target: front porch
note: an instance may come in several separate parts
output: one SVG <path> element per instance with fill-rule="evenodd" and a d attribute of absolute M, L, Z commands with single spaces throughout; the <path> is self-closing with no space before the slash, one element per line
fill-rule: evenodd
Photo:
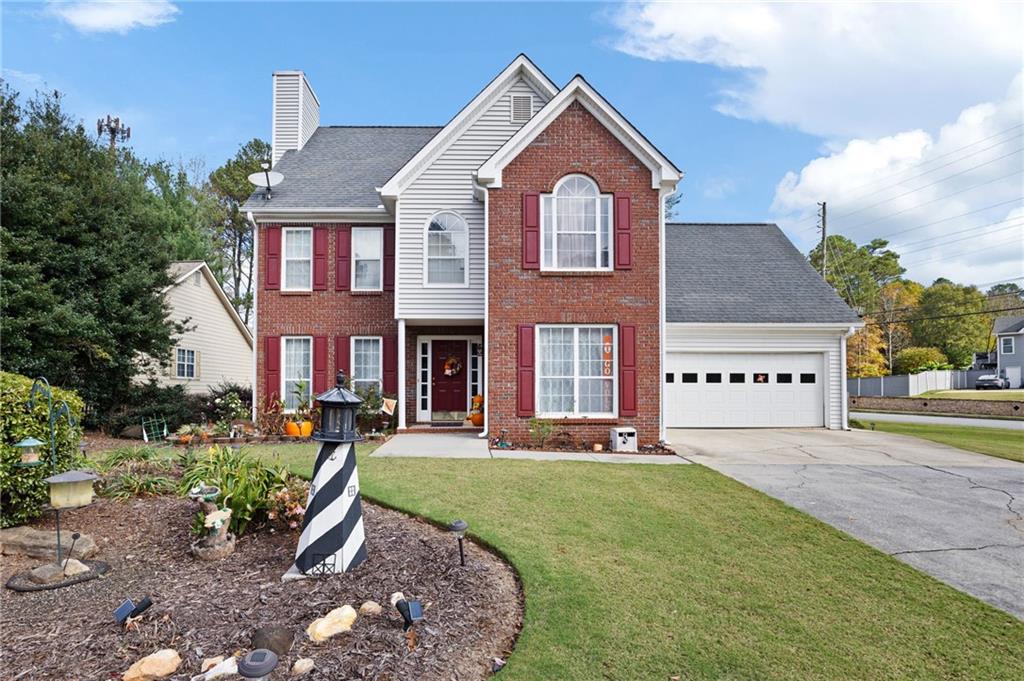
<path fill-rule="evenodd" d="M 472 408 L 473 397 L 484 393 L 484 352 L 482 324 L 466 325 L 443 324 L 415 325 L 399 319 L 399 347 L 404 349 L 399 378 L 399 430 L 430 432 L 461 432 L 480 433 L 482 428 L 469 424 L 466 419 Z"/>

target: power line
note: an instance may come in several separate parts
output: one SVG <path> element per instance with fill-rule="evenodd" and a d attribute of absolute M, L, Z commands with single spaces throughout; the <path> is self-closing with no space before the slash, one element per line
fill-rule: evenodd
<path fill-rule="evenodd" d="M 981 212 L 1004 205 L 1021 201 L 1024 201 L 1024 196 L 1004 201 L 960 214 L 918 225 L 887 234 L 879 237 L 887 239 L 900 234 L 904 234 L 913 231 L 970 215 Z M 1004 219 L 998 222 L 1006 221 Z"/>
<path fill-rule="evenodd" d="M 995 314 L 995 313 L 1024 310 L 1024 306 L 1015 307 L 984 311 L 970 312 L 914 318 L 880 322 L 876 322 L 870 321 L 865 323 L 866 326 L 874 326 L 892 324 L 955 318 L 970 316 Z"/>
<path fill-rule="evenodd" d="M 959 252 L 955 254 L 956 256 L 971 255 L 999 248 L 1011 244 L 1021 244 L 1019 237 L 1008 240 L 997 243 L 984 248 L 967 251 Z M 918 266 L 940 260 L 948 259 L 948 256 L 940 256 L 928 259 L 921 261 L 914 261 L 904 264 L 909 265 Z"/>
<path fill-rule="evenodd" d="M 898 253 L 901 257 L 908 254 L 929 250 L 966 240 L 994 234 L 1013 228 L 1019 228 L 1024 225 L 1024 222 L 1008 225 L 1004 227 L 979 234 L 972 234 L 955 239 L 932 244 L 908 250 L 902 250 Z"/>
<path fill-rule="evenodd" d="M 1024 215 L 1012 217 L 994 222 L 975 226 L 933 237 L 930 237 L 916 241 L 908 242 L 903 244 L 904 247 L 911 246 L 915 246 L 919 244 L 933 241 L 937 239 L 973 231 L 1002 224 L 1011 220 L 1021 219 Z"/>

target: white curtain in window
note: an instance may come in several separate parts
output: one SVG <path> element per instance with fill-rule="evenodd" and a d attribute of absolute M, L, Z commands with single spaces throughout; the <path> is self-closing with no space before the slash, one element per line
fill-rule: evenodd
<path fill-rule="evenodd" d="M 543 267 L 565 269 L 586 269 L 605 268 L 609 266 L 610 216 L 610 198 L 599 194 L 596 184 L 584 176 L 571 176 L 559 185 L 553 196 L 544 196 L 542 203 L 543 245 Z"/>
<path fill-rule="evenodd" d="M 574 374 L 573 370 L 574 358 L 574 330 L 570 328 L 541 328 L 539 333 L 540 337 L 540 371 L 539 410 L 543 413 L 572 413 L 574 409 Z"/>
<path fill-rule="evenodd" d="M 284 234 L 284 285 L 286 289 L 308 289 L 311 285 L 312 255 L 312 229 L 285 229 Z"/>
<path fill-rule="evenodd" d="M 375 228 L 354 228 L 352 232 L 352 242 L 354 265 L 354 288 L 358 290 L 381 290 L 382 253 L 383 249 L 383 233 L 381 229 Z"/>
<path fill-rule="evenodd" d="M 428 227 L 427 236 L 427 283 L 432 284 L 466 284 L 466 259 L 468 252 L 468 226 L 461 216 L 452 212 L 441 212 L 433 217 Z"/>
<path fill-rule="evenodd" d="M 615 379 L 614 372 L 614 329 L 610 327 L 540 327 L 538 344 L 539 358 L 538 411 L 543 414 L 571 415 L 613 414 Z"/>
<path fill-rule="evenodd" d="M 353 343 L 353 387 L 359 390 L 364 390 L 372 386 L 379 390 L 381 386 L 381 338 L 354 338 Z"/>
<path fill-rule="evenodd" d="M 283 386 L 285 407 L 289 409 L 295 409 L 298 402 L 298 396 L 294 393 L 301 383 L 304 387 L 303 394 L 310 398 L 312 394 L 311 378 L 312 374 L 311 347 L 311 338 L 284 338 Z"/>

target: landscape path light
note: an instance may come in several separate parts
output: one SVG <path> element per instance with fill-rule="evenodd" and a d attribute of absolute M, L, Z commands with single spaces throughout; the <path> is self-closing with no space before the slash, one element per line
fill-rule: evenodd
<path fill-rule="evenodd" d="M 344 373 L 339 371 L 336 377 L 336 386 L 315 397 L 321 408 L 321 426 L 312 436 L 319 444 L 299 541 L 292 567 L 282 576 L 283 580 L 298 579 L 314 575 L 327 575 L 347 572 L 364 562 L 367 556 L 354 443 L 363 440 L 356 431 L 356 414 L 363 399 L 345 387 L 346 381 Z"/>
<path fill-rule="evenodd" d="M 457 519 L 448 526 L 448 530 L 452 532 L 457 538 L 459 549 L 460 565 L 465 566 L 465 561 L 463 545 L 463 541 L 465 533 L 468 528 L 468 523 L 461 519 Z"/>
<path fill-rule="evenodd" d="M 237 666 L 238 673 L 242 678 L 254 681 L 264 681 L 270 678 L 270 675 L 278 665 L 278 656 L 272 650 L 260 648 L 250 652 L 240 659 Z"/>

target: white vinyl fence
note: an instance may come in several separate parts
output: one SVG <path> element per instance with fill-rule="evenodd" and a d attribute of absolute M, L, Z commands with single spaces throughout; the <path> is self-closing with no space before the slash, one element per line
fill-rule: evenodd
<path fill-rule="evenodd" d="M 852 396 L 895 397 L 915 396 L 931 390 L 973 389 L 975 380 L 981 375 L 995 373 L 991 370 L 939 370 L 922 372 L 918 374 L 863 378 L 848 378 L 848 394 Z"/>

